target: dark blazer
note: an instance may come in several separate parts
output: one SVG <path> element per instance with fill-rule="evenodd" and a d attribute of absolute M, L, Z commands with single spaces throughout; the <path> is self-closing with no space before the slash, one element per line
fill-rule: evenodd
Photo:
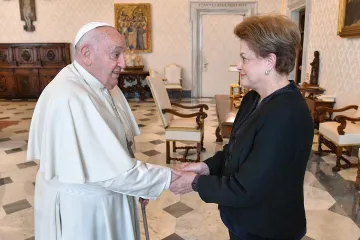
<path fill-rule="evenodd" d="M 290 91 L 278 91 L 269 96 L 256 108 L 260 96 L 254 91 L 250 91 L 243 99 L 235 120 L 230 139 L 234 143 L 232 151 L 229 151 L 229 144 L 224 146 L 223 150 L 218 152 L 212 157 L 205 161 L 210 170 L 210 176 L 200 176 L 197 183 L 198 192 L 203 201 L 218 204 L 231 223 L 244 231 L 264 238 L 285 239 L 292 239 L 304 232 L 306 225 L 303 191 L 303 184 L 306 167 L 311 150 L 314 130 L 311 115 L 304 99 L 292 81 L 287 87 Z"/>

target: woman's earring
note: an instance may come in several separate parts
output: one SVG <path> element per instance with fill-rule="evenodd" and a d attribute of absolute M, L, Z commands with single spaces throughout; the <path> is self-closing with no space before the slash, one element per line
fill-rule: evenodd
<path fill-rule="evenodd" d="M 265 73 L 265 75 L 269 75 L 270 71 L 271 70 L 266 70 Z"/>

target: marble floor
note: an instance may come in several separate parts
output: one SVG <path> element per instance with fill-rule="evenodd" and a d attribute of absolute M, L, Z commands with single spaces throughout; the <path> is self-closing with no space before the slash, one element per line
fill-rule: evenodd
<path fill-rule="evenodd" d="M 9 102 L 0 100 L 0 129 L 5 123 L 6 127 L 0 131 L 0 240 L 26 240 L 34 239 L 33 224 L 33 212 L 35 176 L 38 166 L 37 162 L 25 162 L 29 126 L 35 102 L 31 101 L 22 102 L 18 101 Z M 356 174 L 356 169 L 343 170 L 338 173 L 332 173 L 331 168 L 335 162 L 335 156 L 331 154 L 320 157 L 311 153 L 305 178 L 304 187 L 305 204 L 308 224 L 308 230 L 305 239 L 326 240 L 358 240 L 360 236 L 360 219 L 356 202 L 358 195 L 354 182 Z M 166 190 L 157 201 L 151 201 L 147 208 L 147 212 L 150 236 L 152 240 L 228 240 L 227 232 L 220 220 L 216 205 L 203 203 L 195 192 L 181 196 L 177 196 Z M 137 149 L 136 158 L 151 163 L 165 165 L 165 150 L 164 131 L 155 104 L 151 101 L 143 102 L 129 101 L 142 133 L 136 140 Z M 207 150 L 200 158 L 205 159 L 223 147 L 221 144 L 215 142 L 215 129 L 217 125 L 214 102 L 210 99 L 205 99 L 201 101 L 209 105 L 208 117 L 205 122 L 205 146 Z M 316 150 L 317 138 L 315 134 L 313 146 Z M 357 162 L 357 157 L 350 157 L 352 161 Z M 191 103 L 191 101 L 185 99 L 184 102 Z"/>

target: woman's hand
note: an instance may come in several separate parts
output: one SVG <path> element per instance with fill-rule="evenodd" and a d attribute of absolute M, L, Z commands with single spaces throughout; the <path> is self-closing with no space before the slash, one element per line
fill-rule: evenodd
<path fill-rule="evenodd" d="M 176 170 L 181 171 L 190 172 L 194 172 L 201 175 L 209 175 L 210 173 L 209 169 L 207 165 L 208 164 L 206 164 L 202 162 L 197 162 L 199 163 L 185 163 L 181 164 L 175 168 Z"/>

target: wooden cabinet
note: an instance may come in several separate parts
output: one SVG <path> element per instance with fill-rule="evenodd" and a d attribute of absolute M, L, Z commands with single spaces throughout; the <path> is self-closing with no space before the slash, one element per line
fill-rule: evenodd
<path fill-rule="evenodd" d="M 14 69 L 15 87 L 16 95 L 23 98 L 37 98 L 40 92 L 39 89 L 39 84 L 38 69 L 28 68 L 20 68 L 18 69 Z"/>
<path fill-rule="evenodd" d="M 0 73 L 0 96 L 2 96 L 6 98 L 10 98 L 14 96 L 15 83 L 13 75 L 14 74 L 10 71 L 3 71 L 1 72 Z"/>
<path fill-rule="evenodd" d="M 40 87 L 40 91 L 44 91 L 43 90 L 46 86 L 46 85 L 50 83 L 52 79 L 56 76 L 61 69 L 60 67 L 59 69 L 53 68 L 55 69 L 50 68 L 48 69 L 40 69 L 39 75 L 40 77 L 40 82 L 39 80 Z"/>
<path fill-rule="evenodd" d="M 70 43 L 16 43 L 4 44 L 0 44 L 0 98 L 38 98 L 41 93 L 46 86 L 57 74 L 62 68 L 71 63 L 70 54 Z"/>
<path fill-rule="evenodd" d="M 146 77 L 149 76 L 149 72 L 140 70 L 135 70 L 133 71 L 124 71 L 120 73 L 118 80 L 118 85 L 119 87 L 125 95 L 126 97 L 127 93 L 138 93 L 139 95 L 140 100 L 145 100 L 146 96 L 146 91 L 150 92 L 150 90 L 147 84 L 146 85 L 142 84 L 145 82 L 146 84 Z"/>

